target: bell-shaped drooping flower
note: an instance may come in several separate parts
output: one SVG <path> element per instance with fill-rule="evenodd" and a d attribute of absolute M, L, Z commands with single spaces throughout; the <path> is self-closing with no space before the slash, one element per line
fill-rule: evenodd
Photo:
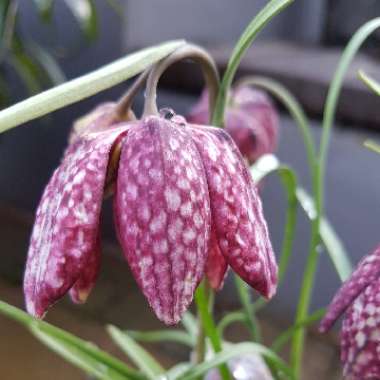
<path fill-rule="evenodd" d="M 321 323 L 320 330 L 323 332 L 327 331 L 340 316 L 345 313 L 342 326 L 341 335 L 341 358 L 344 365 L 344 373 L 347 379 L 352 380 L 359 380 L 380 379 L 380 245 L 374 252 L 363 259 L 351 276 L 342 286 L 334 298 L 328 309 L 327 313 Z"/>
<path fill-rule="evenodd" d="M 245 85 L 241 85 L 231 90 L 225 115 L 225 129 L 231 136 L 245 159 L 251 164 L 265 154 L 273 153 L 277 147 L 278 135 L 278 115 L 272 103 L 265 93 Z M 207 90 L 204 90 L 199 101 L 193 108 L 187 118 L 190 122 L 200 124 L 208 124 L 209 117 L 208 94 Z"/>
<path fill-rule="evenodd" d="M 56 170 L 46 188 L 38 209 L 29 251 L 24 283 L 27 310 L 37 317 L 43 316 L 47 308 L 69 291 L 74 301 L 84 301 L 93 286 L 99 267 L 100 247 L 99 226 L 100 212 L 105 189 L 110 181 L 114 182 L 114 212 L 116 229 L 125 257 L 138 284 L 159 319 L 168 324 L 177 323 L 192 300 L 195 289 L 204 276 L 206 260 L 212 250 L 217 252 L 233 270 L 265 297 L 270 297 L 276 292 L 277 268 L 259 198 L 240 153 L 227 133 L 217 128 L 187 124 L 184 118 L 166 110 L 161 113 L 147 113 L 139 120 L 99 126 L 91 117 L 91 126 L 84 126 L 68 148 L 60 165 Z"/>

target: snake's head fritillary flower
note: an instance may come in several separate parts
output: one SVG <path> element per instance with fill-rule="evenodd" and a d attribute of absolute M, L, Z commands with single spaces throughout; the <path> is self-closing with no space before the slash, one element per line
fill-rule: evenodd
<path fill-rule="evenodd" d="M 225 115 L 225 129 L 231 136 L 245 159 L 251 164 L 265 154 L 273 153 L 277 147 L 278 135 L 278 115 L 272 103 L 264 92 L 253 89 L 247 86 L 239 86 L 231 91 Z M 209 119 L 209 111 L 208 92 L 204 90 L 199 101 L 193 108 L 187 118 L 191 122 L 199 124 L 207 124 Z"/>
<path fill-rule="evenodd" d="M 159 319 L 168 324 L 176 324 L 192 300 L 195 289 L 203 277 L 209 251 L 215 251 L 234 271 L 267 298 L 275 293 L 277 268 L 259 198 L 240 153 L 227 133 L 217 128 L 187 124 L 184 118 L 165 111 L 164 115 L 146 117 L 139 121 L 116 124 L 100 131 L 95 127 L 80 134 L 68 148 L 60 165 L 56 170 L 46 188 L 38 208 L 29 251 L 24 284 L 28 312 L 41 318 L 49 306 L 69 291 L 75 302 L 84 301 L 94 284 L 99 267 L 100 253 L 99 219 L 111 154 L 116 143 L 122 146 L 115 181 L 114 211 L 116 228 L 123 251 L 135 278 Z M 218 276 L 225 277 L 223 271 Z"/>
<path fill-rule="evenodd" d="M 361 261 L 349 280 L 344 283 L 334 298 L 328 309 L 328 311 L 321 323 L 320 330 L 323 332 L 327 331 L 340 316 L 345 313 L 342 326 L 341 335 L 341 358 L 344 365 L 344 371 L 345 377 L 349 380 L 359 380 L 380 379 L 380 245 L 374 252 L 366 257 Z"/>

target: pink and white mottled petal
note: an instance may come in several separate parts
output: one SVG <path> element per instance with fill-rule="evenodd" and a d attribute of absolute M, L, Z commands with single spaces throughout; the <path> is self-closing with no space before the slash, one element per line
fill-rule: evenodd
<path fill-rule="evenodd" d="M 100 232 L 99 230 L 96 244 L 94 248 L 93 252 L 89 253 L 87 261 L 84 266 L 77 281 L 73 285 L 69 292 L 71 298 L 73 302 L 78 303 L 85 303 L 91 291 L 94 286 L 98 276 L 100 268 L 101 254 Z"/>
<path fill-rule="evenodd" d="M 349 308 L 343 322 L 341 334 L 341 358 L 344 365 L 344 373 L 347 379 L 354 380 L 359 380 L 380 379 L 380 280 L 378 279 L 367 287 L 364 291 L 354 302 Z"/>
<path fill-rule="evenodd" d="M 184 127 L 158 116 L 146 117 L 130 130 L 123 146 L 119 165 L 115 205 L 115 215 L 119 238 L 125 254 L 135 278 L 158 318 L 167 324 L 176 324 L 192 300 L 195 289 L 203 277 L 210 232 L 210 210 L 205 173 L 197 150 Z"/>
<path fill-rule="evenodd" d="M 277 281 L 277 267 L 266 224 L 264 217 L 260 199 L 241 155 L 229 135 L 221 129 L 210 127 L 191 126 L 192 136 L 202 157 L 208 183 L 212 216 L 212 221 L 217 237 L 219 247 L 227 262 L 245 281 L 267 298 L 272 297 L 275 293 Z"/>
<path fill-rule="evenodd" d="M 216 237 L 215 231 L 211 231 L 210 247 L 207 259 L 205 273 L 207 279 L 212 289 L 219 290 L 223 287 L 224 281 L 227 275 L 227 271 L 228 267 L 227 262 L 221 252 Z"/>
<path fill-rule="evenodd" d="M 115 140 L 120 134 L 125 132 L 125 127 L 120 127 L 103 132 L 84 135 L 69 146 L 64 155 L 61 165 L 56 169 L 45 190 L 37 210 L 36 218 L 30 244 L 24 279 L 24 289 L 27 309 L 29 313 L 37 317 L 42 317 L 48 308 L 66 293 L 79 278 L 82 271 L 96 247 L 102 198 L 110 151 Z"/>
<path fill-rule="evenodd" d="M 320 331 L 325 332 L 330 329 L 334 322 L 338 319 L 361 292 L 380 276 L 380 245 L 374 252 L 361 260 L 349 279 L 344 283 L 334 297 L 328 308 L 328 310 L 320 325 Z"/>

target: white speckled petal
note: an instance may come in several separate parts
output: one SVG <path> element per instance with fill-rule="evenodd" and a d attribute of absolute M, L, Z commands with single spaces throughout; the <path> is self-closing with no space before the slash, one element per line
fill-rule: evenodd
<path fill-rule="evenodd" d="M 42 317 L 47 309 L 51 305 L 64 295 L 80 278 L 81 274 L 88 276 L 83 271 L 88 263 L 98 261 L 90 255 L 98 256 L 96 243 L 98 238 L 99 218 L 102 201 L 104 185 L 111 148 L 120 134 L 125 132 L 126 127 L 119 127 L 103 132 L 86 134 L 77 139 L 66 151 L 61 164 L 55 171 L 45 190 L 37 210 L 36 217 L 30 244 L 24 279 L 24 290 L 28 312 L 37 317 Z M 78 285 L 83 291 L 83 285 Z"/>
<path fill-rule="evenodd" d="M 146 118 L 130 129 L 123 146 L 120 159 L 114 209 L 119 238 L 124 252 L 135 278 L 158 318 L 167 324 L 176 324 L 192 300 L 195 288 L 203 277 L 210 231 L 210 210 L 206 178 L 199 154 L 185 128 L 161 117 L 152 116 Z"/>
<path fill-rule="evenodd" d="M 380 280 L 377 279 L 363 291 L 363 292 L 348 309 L 343 322 L 341 336 L 341 358 L 344 364 L 344 370 L 345 378 L 349 380 L 371 380 L 380 379 L 380 284 Z"/>
<path fill-rule="evenodd" d="M 267 228 L 260 199 L 241 155 L 229 135 L 220 128 L 191 126 L 193 139 L 201 155 L 205 169 L 208 183 L 213 226 L 215 230 L 219 247 L 227 262 L 238 275 L 268 299 L 274 295 L 277 283 L 277 267 Z"/>
<path fill-rule="evenodd" d="M 363 258 L 359 263 L 357 267 L 348 280 L 344 282 L 344 283 L 334 297 L 325 316 L 321 322 L 320 327 L 320 331 L 323 332 L 327 331 L 352 303 L 359 294 L 368 286 L 380 276 L 380 245 L 373 253 Z"/>

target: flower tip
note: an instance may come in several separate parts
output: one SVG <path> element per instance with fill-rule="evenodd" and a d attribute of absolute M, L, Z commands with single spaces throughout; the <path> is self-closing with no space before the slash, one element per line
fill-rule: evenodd
<path fill-rule="evenodd" d="M 35 318 L 39 319 L 43 319 L 45 316 L 47 311 L 45 308 L 37 307 L 35 303 L 31 300 L 27 299 L 26 302 L 26 310 L 28 313 L 29 314 Z"/>
<path fill-rule="evenodd" d="M 72 301 L 73 302 L 77 304 L 83 304 L 86 302 L 91 290 L 90 288 L 87 292 L 87 290 L 80 290 L 76 291 L 72 288 L 70 291 L 70 297 Z"/>

